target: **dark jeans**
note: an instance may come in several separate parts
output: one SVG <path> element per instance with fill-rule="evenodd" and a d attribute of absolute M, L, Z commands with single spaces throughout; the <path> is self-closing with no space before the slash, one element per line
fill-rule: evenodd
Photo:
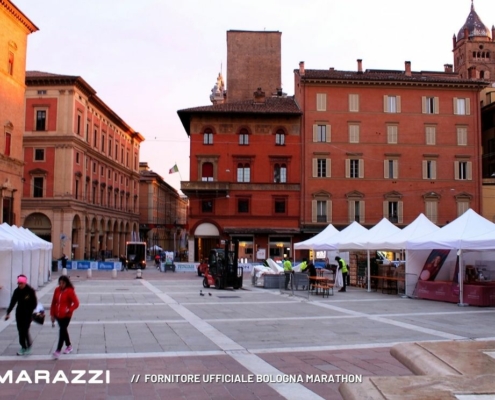
<path fill-rule="evenodd" d="M 342 291 L 346 291 L 347 281 L 348 276 L 348 272 L 344 272 L 346 273 L 342 273 L 343 283 Z"/>
<path fill-rule="evenodd" d="M 19 343 L 23 349 L 31 348 L 32 342 L 29 332 L 30 327 L 31 323 L 31 316 L 27 317 L 24 317 L 16 316 L 17 327 L 19 336 Z"/>
<path fill-rule="evenodd" d="M 285 272 L 285 290 L 288 290 L 289 283 L 290 281 L 290 277 L 292 273 L 293 272 Z"/>
<path fill-rule="evenodd" d="M 59 351 L 60 352 L 65 341 L 66 346 L 70 346 L 71 344 L 68 332 L 68 326 L 70 322 L 71 318 L 72 317 L 67 317 L 69 318 L 57 318 L 57 322 L 58 322 L 60 328 L 59 335 L 59 339 L 57 347 L 57 351 Z"/>

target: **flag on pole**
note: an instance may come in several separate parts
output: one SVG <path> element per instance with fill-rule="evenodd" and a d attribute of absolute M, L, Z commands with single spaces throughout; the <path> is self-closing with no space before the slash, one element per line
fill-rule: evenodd
<path fill-rule="evenodd" d="M 169 170 L 169 174 L 173 174 L 174 173 L 179 172 L 179 170 L 176 164 L 171 168 Z"/>

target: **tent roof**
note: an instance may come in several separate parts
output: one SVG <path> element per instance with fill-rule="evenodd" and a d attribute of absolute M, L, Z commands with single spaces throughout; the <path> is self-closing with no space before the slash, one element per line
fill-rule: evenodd
<path fill-rule="evenodd" d="M 382 249 L 385 250 L 398 250 L 405 249 L 407 239 L 408 240 L 413 239 L 427 235 L 440 229 L 438 226 L 432 223 L 422 212 L 416 219 L 398 233 L 394 233 L 390 236 L 384 239 Z"/>
<path fill-rule="evenodd" d="M 379 223 L 367 231 L 357 236 L 350 237 L 346 240 L 341 240 L 338 246 L 339 250 L 350 250 L 354 249 L 369 250 L 378 250 L 383 249 L 383 240 L 391 235 L 400 233 L 401 229 L 397 227 L 384 217 Z"/>
<path fill-rule="evenodd" d="M 357 222 L 355 221 L 348 226 L 337 234 L 332 236 L 329 240 L 324 243 L 315 245 L 313 250 L 339 250 L 339 243 L 350 240 L 355 237 L 369 231 Z"/>
<path fill-rule="evenodd" d="M 295 243 L 294 247 L 296 250 L 307 249 L 313 249 L 315 245 L 323 244 L 329 239 L 340 232 L 330 223 L 325 229 L 318 234 L 313 237 L 306 240 L 302 242 Z"/>
<path fill-rule="evenodd" d="M 433 233 L 411 239 L 406 242 L 406 249 L 412 250 L 431 249 L 450 249 L 473 250 L 495 250 L 495 224 L 481 216 L 471 209 L 469 209 L 455 220 Z"/>

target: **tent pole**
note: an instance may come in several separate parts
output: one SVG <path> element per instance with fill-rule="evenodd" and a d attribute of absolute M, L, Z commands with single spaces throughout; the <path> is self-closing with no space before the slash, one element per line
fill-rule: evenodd
<path fill-rule="evenodd" d="M 460 297 L 459 301 L 458 306 L 462 307 L 469 306 L 469 304 L 464 303 L 463 300 L 463 283 L 464 279 L 463 268 L 462 255 L 462 251 L 460 248 L 457 253 L 459 258 L 459 270 L 458 274 L 459 274 L 458 278 L 460 291 Z"/>
<path fill-rule="evenodd" d="M 370 252 L 371 251 L 367 250 L 367 272 L 368 270 L 367 277 L 367 291 L 370 292 L 371 292 L 370 281 Z"/>

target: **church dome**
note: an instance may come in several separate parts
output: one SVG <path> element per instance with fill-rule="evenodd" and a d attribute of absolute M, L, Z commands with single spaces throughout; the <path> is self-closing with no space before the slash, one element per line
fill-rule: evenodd
<path fill-rule="evenodd" d="M 481 20 L 477 14 L 474 9 L 474 4 L 471 5 L 471 10 L 465 23 L 459 31 L 457 37 L 457 41 L 464 39 L 464 31 L 467 27 L 469 37 L 486 37 L 491 39 L 491 31 Z"/>

